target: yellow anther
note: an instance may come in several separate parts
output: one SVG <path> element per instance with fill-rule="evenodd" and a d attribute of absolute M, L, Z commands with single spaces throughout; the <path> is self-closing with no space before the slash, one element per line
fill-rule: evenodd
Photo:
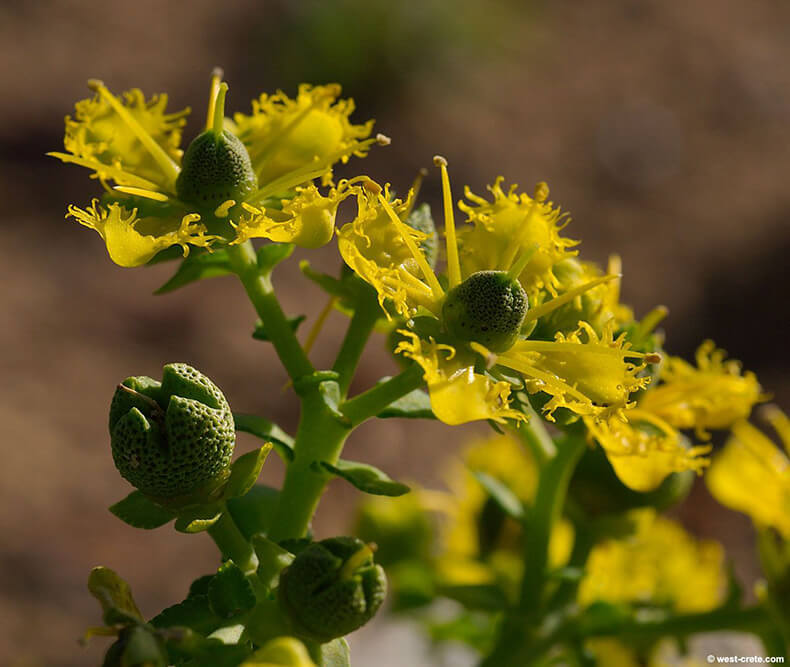
<path fill-rule="evenodd" d="M 391 138 L 388 136 L 381 133 L 378 133 L 375 138 L 377 144 L 381 146 L 387 146 L 391 144 Z"/>
<path fill-rule="evenodd" d="M 546 201 L 549 195 L 549 188 L 547 182 L 539 182 L 535 188 L 534 195 L 534 199 L 539 202 L 542 203 Z"/>

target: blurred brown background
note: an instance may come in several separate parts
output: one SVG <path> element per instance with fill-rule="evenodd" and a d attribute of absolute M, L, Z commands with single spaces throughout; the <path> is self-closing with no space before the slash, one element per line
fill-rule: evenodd
<path fill-rule="evenodd" d="M 784 0 L 691 0 L 681 3 L 635 0 L 529 2 L 469 0 L 396 3 L 383 0 L 193 2 L 6 1 L 0 4 L 0 59 L 4 80 L 0 112 L 0 179 L 3 260 L 0 269 L 3 446 L 0 474 L 0 665 L 96 665 L 105 642 L 81 650 L 75 639 L 100 616 L 84 585 L 89 569 L 98 563 L 114 568 L 130 581 L 143 611 L 149 615 L 182 598 L 191 579 L 216 567 L 215 550 L 206 536 L 182 536 L 167 528 L 143 534 L 120 523 L 105 510 L 129 490 L 112 467 L 105 413 L 115 383 L 131 374 L 159 375 L 163 363 L 185 360 L 206 372 L 222 387 L 236 410 L 260 412 L 292 430 L 297 418 L 292 392 L 281 391 L 285 378 L 268 346 L 250 338 L 254 316 L 239 285 L 222 278 L 160 297 L 150 296 L 173 269 L 123 270 L 111 264 L 97 235 L 63 219 L 66 203 L 86 204 L 97 190 L 85 171 L 42 156 L 62 146 L 63 118 L 87 92 L 86 79 L 101 77 L 116 93 L 137 85 L 147 94 L 168 91 L 173 109 L 193 106 L 185 143 L 199 130 L 212 66 L 223 65 L 230 85 L 229 110 L 249 110 L 249 100 L 263 90 L 295 91 L 298 82 L 340 82 L 357 101 L 357 122 L 372 116 L 394 144 L 350 166 L 403 189 L 436 152 L 448 157 L 456 198 L 467 182 L 478 193 L 499 174 L 530 189 L 537 180 L 549 181 L 554 199 L 574 215 L 567 234 L 582 241 L 583 256 L 601 261 L 614 250 L 624 257 L 624 297 L 641 315 L 658 302 L 669 306 L 667 347 L 688 358 L 702 337 L 712 337 L 755 372 L 781 405 L 790 408 L 787 341 L 788 328 L 787 253 L 790 249 L 790 5 Z M 348 457 L 368 459 L 398 477 L 438 484 L 437 464 L 462 438 L 465 430 L 393 421 L 363 427 L 348 446 Z M 716 509 L 702 488 L 697 488 L 681 514 L 692 531 L 725 540 L 746 580 L 755 575 L 748 520 Z M 288 311 L 315 314 L 325 300 L 290 264 L 274 276 Z M 318 535 L 344 531 L 343 513 L 357 500 L 356 491 L 335 481 L 319 513 Z M 312 358 L 326 365 L 343 334 L 343 318 L 335 313 Z M 372 346 L 356 386 L 365 387 L 393 367 L 378 346 Z M 316 266 L 334 272 L 339 262 L 334 245 L 308 255 Z M 264 477 L 275 483 L 283 471 L 272 456 Z M 424 193 L 436 203 L 439 180 L 432 173 Z M 241 438 L 239 452 L 252 444 Z"/>

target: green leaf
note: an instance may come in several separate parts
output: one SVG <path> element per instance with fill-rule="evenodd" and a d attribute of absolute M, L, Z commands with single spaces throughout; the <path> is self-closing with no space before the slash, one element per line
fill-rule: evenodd
<path fill-rule="evenodd" d="M 353 290 L 346 282 L 333 277 L 313 270 L 307 260 L 302 260 L 299 265 L 301 272 L 309 279 L 330 295 L 345 299 L 354 298 Z"/>
<path fill-rule="evenodd" d="M 383 410 L 378 416 L 380 418 L 398 418 L 421 419 L 436 419 L 431 407 L 430 399 L 428 393 L 421 389 L 416 389 L 402 397 Z M 383 378 L 383 382 L 390 378 Z"/>
<path fill-rule="evenodd" d="M 347 481 L 359 490 L 372 495 L 399 496 L 409 492 L 409 487 L 393 480 L 382 471 L 368 464 L 339 459 L 334 465 L 324 461 L 313 463 L 313 468 L 318 471 L 322 469 Z"/>
<path fill-rule="evenodd" d="M 350 651 L 346 639 L 342 637 L 321 645 L 320 649 L 321 657 L 320 663 L 322 667 L 350 667 Z"/>
<path fill-rule="evenodd" d="M 109 511 L 126 523 L 133 527 L 148 530 L 157 528 L 167 523 L 175 518 L 176 514 L 160 506 L 152 501 L 139 490 L 135 490 L 122 500 L 109 507 Z"/>
<path fill-rule="evenodd" d="M 292 461 L 294 457 L 293 450 L 293 438 L 274 423 L 262 417 L 234 412 L 235 428 L 238 431 L 249 433 L 272 443 L 279 456 L 286 462 Z"/>
<path fill-rule="evenodd" d="M 210 605 L 215 614 L 224 619 L 232 618 L 254 607 L 256 603 L 256 598 L 252 586 L 238 566 L 230 560 L 221 566 L 209 585 L 208 596 Z"/>
<path fill-rule="evenodd" d="M 241 456 L 232 464 L 229 478 L 223 492 L 223 497 L 228 498 L 242 496 L 248 492 L 256 482 L 265 461 L 272 448 L 272 443 L 269 442 L 257 449 Z"/>
<path fill-rule="evenodd" d="M 209 595 L 194 595 L 181 602 L 165 609 L 149 622 L 156 628 L 187 627 L 201 634 L 208 634 L 221 625 L 223 621 L 212 611 L 209 601 Z"/>
<path fill-rule="evenodd" d="M 508 487 L 498 480 L 484 472 L 476 471 L 471 471 L 481 484 L 489 495 L 506 514 L 519 521 L 523 521 L 525 514 L 524 506 L 520 500 Z"/>
<path fill-rule="evenodd" d="M 262 272 L 269 273 L 277 264 L 286 259 L 294 252 L 294 245 L 286 243 L 270 243 L 262 246 L 257 252 L 257 263 Z"/>
<path fill-rule="evenodd" d="M 211 580 L 216 575 L 212 574 L 200 576 L 191 583 L 187 597 L 187 599 L 198 596 L 208 594 L 208 586 Z"/>
<path fill-rule="evenodd" d="M 490 584 L 474 585 L 439 586 L 437 590 L 439 595 L 455 600 L 469 610 L 500 611 L 506 608 L 508 604 L 507 596 L 498 586 Z"/>
<path fill-rule="evenodd" d="M 92 570 L 88 580 L 88 588 L 90 592 L 99 602 L 102 608 L 104 622 L 108 625 L 142 622 L 143 618 L 133 598 L 130 585 L 111 569 L 99 566 Z"/>
<path fill-rule="evenodd" d="M 339 408 L 342 397 L 339 385 L 335 380 L 321 382 L 319 385 L 319 392 L 323 399 L 325 404 L 330 412 L 337 421 L 344 425 L 350 426 L 351 423 L 348 417 L 345 416 Z"/>
<path fill-rule="evenodd" d="M 264 323 L 260 320 L 258 320 L 252 335 L 253 339 L 264 341 L 270 341 L 271 339 L 266 330 Z M 287 319 L 292 331 L 296 332 L 300 324 L 306 319 L 306 315 L 300 315 Z"/>
<path fill-rule="evenodd" d="M 267 532 L 268 522 L 274 511 L 278 500 L 278 490 L 261 484 L 255 484 L 244 496 L 227 499 L 227 507 L 234 521 L 247 540 L 251 539 L 254 534 Z"/>
<path fill-rule="evenodd" d="M 180 512 L 174 526 L 178 532 L 187 533 L 191 534 L 205 531 L 219 520 L 222 512 L 220 508 L 217 504 L 202 505 L 189 507 Z"/>
<path fill-rule="evenodd" d="M 218 250 L 211 253 L 192 253 L 183 260 L 176 272 L 167 282 L 153 293 L 159 295 L 171 292 L 193 282 L 209 278 L 225 275 L 232 273 L 227 251 L 223 250 Z"/>

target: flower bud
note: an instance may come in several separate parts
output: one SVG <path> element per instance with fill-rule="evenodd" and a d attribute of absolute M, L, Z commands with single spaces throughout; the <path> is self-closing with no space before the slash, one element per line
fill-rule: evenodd
<path fill-rule="evenodd" d="M 175 363 L 164 366 L 162 383 L 147 377 L 129 377 L 118 387 L 111 403 L 109 425 L 114 463 L 123 477 L 145 494 L 162 499 L 185 495 L 208 487 L 223 480 L 232 455 L 235 442 L 234 420 L 229 406 L 222 392 L 203 374 L 186 364 Z"/>
<path fill-rule="evenodd" d="M 449 333 L 462 340 L 480 343 L 494 352 L 504 352 L 514 345 L 518 338 L 528 307 L 527 295 L 517 280 L 511 279 L 506 272 L 496 271 L 478 271 L 448 292 L 442 311 L 443 321 Z"/>
<path fill-rule="evenodd" d="M 292 564 L 281 573 L 278 594 L 281 607 L 290 620 L 296 633 L 306 638 L 323 643 L 353 632 L 371 619 L 381 605 L 386 595 L 386 577 L 381 566 L 374 564 L 372 551 L 360 539 L 349 537 L 336 537 L 312 544 L 298 554 Z"/>

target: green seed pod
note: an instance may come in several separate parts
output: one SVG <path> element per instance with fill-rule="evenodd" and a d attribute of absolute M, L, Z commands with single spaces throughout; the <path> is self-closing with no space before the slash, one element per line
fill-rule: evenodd
<path fill-rule="evenodd" d="M 503 352 L 510 348 L 517 341 L 528 307 L 527 295 L 517 280 L 511 279 L 506 272 L 496 271 L 481 271 L 473 274 L 448 292 L 442 311 L 443 320 L 448 333 L 462 340 L 478 342 L 494 352 Z"/>
<path fill-rule="evenodd" d="M 257 178 L 247 149 L 237 137 L 223 128 L 225 94 L 228 86 L 223 83 L 217 98 L 213 126 L 203 132 L 194 139 L 185 152 L 182 163 L 182 169 L 176 181 L 176 193 L 182 201 L 193 204 L 202 210 L 212 212 L 222 203 L 232 199 L 238 204 L 258 188 Z"/>
<path fill-rule="evenodd" d="M 382 604 L 386 594 L 386 578 L 382 568 L 373 562 L 373 553 L 360 539 L 349 537 L 337 537 L 314 543 L 299 553 L 291 565 L 281 573 L 278 594 L 281 607 L 291 622 L 296 633 L 305 638 L 324 643 L 352 632 L 370 620 Z"/>
<path fill-rule="evenodd" d="M 186 364 L 176 363 L 164 366 L 162 383 L 147 377 L 131 377 L 118 386 L 111 403 L 109 424 L 113 457 L 116 467 L 124 478 L 144 493 L 159 499 L 173 498 L 204 489 L 223 480 L 232 455 L 235 442 L 235 426 L 230 408 L 222 392 L 204 375 Z"/>

